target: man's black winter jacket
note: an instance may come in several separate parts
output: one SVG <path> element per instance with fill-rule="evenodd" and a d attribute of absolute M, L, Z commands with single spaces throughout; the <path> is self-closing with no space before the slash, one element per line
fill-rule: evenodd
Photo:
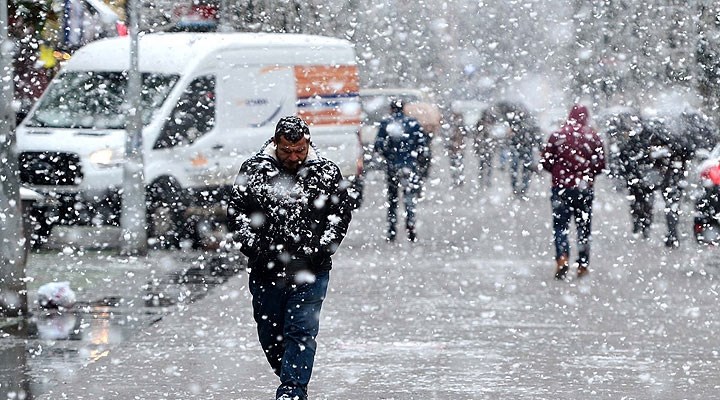
<path fill-rule="evenodd" d="M 312 147 L 306 160 L 297 173 L 290 173 L 284 170 L 275 156 L 275 146 L 268 142 L 263 150 L 243 163 L 228 201 L 228 224 L 240 249 L 248 258 L 248 264 L 252 278 L 264 280 L 273 280 L 290 277 L 301 269 L 315 273 L 331 269 L 331 256 L 345 237 L 351 218 L 351 207 L 347 191 L 339 168 L 332 161 L 319 157 Z"/>

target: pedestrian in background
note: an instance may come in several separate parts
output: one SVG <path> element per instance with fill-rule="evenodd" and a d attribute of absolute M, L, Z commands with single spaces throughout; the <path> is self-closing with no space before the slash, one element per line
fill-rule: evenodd
<path fill-rule="evenodd" d="M 505 113 L 505 117 L 510 127 L 509 147 L 511 152 L 511 167 L 510 176 L 512 190 L 514 195 L 521 199 L 527 199 L 526 195 L 529 188 L 532 173 L 537 170 L 536 165 L 533 171 L 534 157 L 533 150 L 539 146 L 540 129 L 528 110 L 519 105 L 516 105 Z"/>
<path fill-rule="evenodd" d="M 609 155 L 610 161 L 610 173 L 615 177 L 620 179 L 626 185 L 630 202 L 630 213 L 633 233 L 646 239 L 649 238 L 649 229 L 652 223 L 653 201 L 655 186 L 660 185 L 659 172 L 654 167 L 655 163 L 650 155 L 650 151 L 652 139 L 649 135 L 651 131 L 643 127 L 644 122 L 637 112 L 625 112 L 614 117 L 609 121 L 607 134 L 611 141 L 613 150 Z"/>
<path fill-rule="evenodd" d="M 275 134 L 258 153 L 243 163 L 228 202 L 228 223 L 241 252 L 248 257 L 249 281 L 253 310 L 260 342 L 272 369 L 280 378 L 281 383 L 276 392 L 276 399 L 307 400 L 307 387 L 313 368 L 321 307 L 326 295 L 332 263 L 331 258 L 346 235 L 351 216 L 351 205 L 347 191 L 343 189 L 341 172 L 333 162 L 318 155 L 312 145 L 308 126 L 297 116 L 282 117 L 276 127 Z"/>
<path fill-rule="evenodd" d="M 551 135 L 543 149 L 540 162 L 543 169 L 551 173 L 552 179 L 551 201 L 553 216 L 554 241 L 556 253 L 556 262 L 555 279 L 564 279 L 568 271 L 570 251 L 568 232 L 570 221 L 573 216 L 577 230 L 578 258 L 576 262 L 578 279 L 587 274 L 589 265 L 591 232 L 592 206 L 594 195 L 593 187 L 595 178 L 605 167 L 605 158 L 603 144 L 596 131 L 589 126 L 589 112 L 585 106 L 576 105 L 571 108 L 567 121 L 562 127 Z"/>
<path fill-rule="evenodd" d="M 496 153 L 500 147 L 502 147 L 501 139 L 493 132 L 498 119 L 490 106 L 482 111 L 480 118 L 478 120 L 473 133 L 473 150 L 478 159 L 478 179 L 481 186 L 486 187 L 490 187 L 493 168 L 493 161 Z"/>
<path fill-rule="evenodd" d="M 464 160 L 465 140 L 467 136 L 467 129 L 465 125 L 464 119 L 461 113 L 453 111 L 451 112 L 446 124 L 447 132 L 447 148 L 450 165 L 450 169 L 453 181 L 453 185 L 458 186 L 463 186 L 465 181 L 464 166 Z"/>
<path fill-rule="evenodd" d="M 419 102 L 411 102 L 404 105 L 403 112 L 406 116 L 416 119 L 422 128 L 426 138 L 426 143 L 424 151 L 418 157 L 418 161 L 419 167 L 418 172 L 421 179 L 422 186 L 428 179 L 432 162 L 432 141 L 435 135 L 439 134 L 442 126 L 442 115 L 437 106 L 428 102 L 421 101 Z"/>
<path fill-rule="evenodd" d="M 660 191 L 665 204 L 664 210 L 667 227 L 667 234 L 665 238 L 665 246 L 669 248 L 677 248 L 679 244 L 678 224 L 680 217 L 680 204 L 685 184 L 685 176 L 688 166 L 694 155 L 689 132 L 662 119 L 650 119 L 643 125 L 643 136 L 647 138 L 648 144 L 646 148 L 646 154 L 653 166 L 655 180 L 652 184 L 652 188 Z M 649 210 L 653 209 L 653 196 L 649 196 Z"/>
<path fill-rule="evenodd" d="M 402 188 L 406 217 L 407 239 L 413 242 L 417 240 L 415 210 L 422 183 L 421 178 L 422 167 L 419 160 L 427 150 L 428 144 L 428 139 L 420 124 L 416 119 L 406 116 L 403 111 L 404 105 L 401 99 L 392 99 L 390 106 L 390 116 L 381 122 L 373 149 L 386 161 L 386 176 L 388 196 L 388 210 L 387 217 L 388 225 L 387 240 L 392 242 L 396 240 L 397 211 L 399 200 L 399 189 Z"/>

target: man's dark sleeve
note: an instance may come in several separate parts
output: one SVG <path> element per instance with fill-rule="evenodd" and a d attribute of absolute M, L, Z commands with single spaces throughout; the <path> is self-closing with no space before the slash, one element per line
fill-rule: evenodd
<path fill-rule="evenodd" d="M 597 134 L 593 137 L 595 137 L 595 151 L 593 163 L 594 169 L 594 174 L 600 174 L 606 167 L 606 160 L 604 148 L 604 144 Z"/>
<path fill-rule="evenodd" d="M 245 255 L 250 258 L 256 257 L 258 253 L 258 239 L 257 234 L 253 229 L 251 225 L 251 216 L 253 212 L 253 202 L 248 183 L 249 177 L 242 168 L 232 189 L 230 197 L 228 201 L 227 217 L 229 231 L 233 233 L 233 239 L 235 243 L 240 245 L 240 251 Z"/>
<path fill-rule="evenodd" d="M 318 252 L 320 256 L 329 256 L 334 254 L 346 235 L 352 218 L 352 203 L 346 185 L 338 168 L 335 166 L 334 182 L 335 192 L 328 201 L 327 220 L 326 228 L 319 239 Z"/>
<path fill-rule="evenodd" d="M 374 144 L 374 149 L 375 153 L 380 154 L 384 156 L 385 152 L 387 132 L 387 121 L 384 121 L 380 124 Z"/>
<path fill-rule="evenodd" d="M 551 173 L 556 160 L 555 137 L 554 133 L 550 137 L 541 150 L 540 159 L 540 164 L 543 169 Z"/>
<path fill-rule="evenodd" d="M 604 149 L 603 144 L 601 141 L 599 144 L 599 156 L 600 160 L 599 165 L 599 172 L 601 172 L 607 167 L 607 163 Z"/>
<path fill-rule="evenodd" d="M 422 148 L 429 146 L 430 142 L 430 137 L 429 133 L 425 131 L 425 130 L 419 122 L 415 119 L 414 124 L 411 123 L 412 130 L 417 137 L 419 143 Z"/>

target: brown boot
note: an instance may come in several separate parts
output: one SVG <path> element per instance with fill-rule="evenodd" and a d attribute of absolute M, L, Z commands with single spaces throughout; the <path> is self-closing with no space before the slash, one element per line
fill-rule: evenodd
<path fill-rule="evenodd" d="M 564 280 L 569 268 L 568 261 L 568 257 L 565 255 L 563 255 L 558 259 L 555 261 L 557 262 L 555 274 L 555 279 L 560 280 Z"/>
<path fill-rule="evenodd" d="M 577 278 L 579 279 L 588 275 L 589 274 L 589 270 L 588 266 L 584 265 L 579 265 L 577 271 Z"/>

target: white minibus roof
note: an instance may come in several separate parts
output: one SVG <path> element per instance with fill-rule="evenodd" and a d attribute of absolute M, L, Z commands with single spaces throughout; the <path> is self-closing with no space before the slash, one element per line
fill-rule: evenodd
<path fill-rule="evenodd" d="M 232 50 L 245 51 L 253 55 L 249 59 L 256 63 L 309 64 L 320 64 L 355 65 L 356 61 L 352 44 L 345 40 L 320 36 L 295 34 L 248 33 L 158 33 L 142 35 L 139 40 L 139 63 L 141 71 L 164 73 L 181 73 L 190 66 L 210 57 L 220 57 L 223 52 Z M 65 66 L 65 70 L 100 71 L 116 71 L 129 69 L 130 60 L 129 55 L 130 38 L 126 36 L 105 39 L 93 42 L 79 49 Z"/>

